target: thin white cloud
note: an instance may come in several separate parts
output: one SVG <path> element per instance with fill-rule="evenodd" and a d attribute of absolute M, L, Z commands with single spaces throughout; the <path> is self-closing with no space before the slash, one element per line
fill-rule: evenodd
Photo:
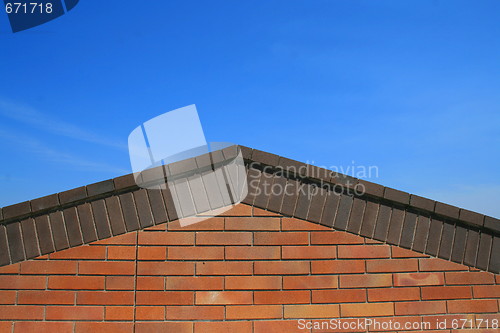
<path fill-rule="evenodd" d="M 48 161 L 55 163 L 62 163 L 74 166 L 78 169 L 88 171 L 108 172 L 116 174 L 124 174 L 130 171 L 108 164 L 87 160 L 78 156 L 64 152 L 55 150 L 48 147 L 40 141 L 23 133 L 16 132 L 16 133 L 0 128 L 0 137 L 4 142 L 7 141 L 11 144 L 20 147 L 29 152 L 35 154 Z"/>
<path fill-rule="evenodd" d="M 126 145 L 120 143 L 85 130 L 75 125 L 47 115 L 31 107 L 17 103 L 14 103 L 4 99 L 0 99 L 0 115 L 5 117 L 37 128 L 53 134 L 77 140 L 96 144 L 123 150 L 127 150 Z"/>

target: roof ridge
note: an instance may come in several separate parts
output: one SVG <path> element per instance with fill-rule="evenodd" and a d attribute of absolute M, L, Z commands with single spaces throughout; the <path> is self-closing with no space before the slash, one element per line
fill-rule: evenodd
<path fill-rule="evenodd" d="M 483 214 L 395 189 L 388 187 L 359 178 L 352 177 L 341 173 L 290 159 L 285 157 L 240 145 L 245 160 L 281 169 L 294 176 L 329 183 L 353 190 L 357 187 L 364 187 L 365 195 L 396 204 L 405 206 L 450 220 L 475 227 L 487 229 L 494 233 L 500 234 L 500 220 Z M 73 206 L 82 203 L 100 199 L 105 197 L 139 189 L 136 184 L 133 173 L 125 175 L 42 197 L 3 207 L 0 207 L 0 224 L 5 224 L 25 218 L 37 216 L 52 211 Z M 301 170 L 296 173 L 292 170 Z"/>
<path fill-rule="evenodd" d="M 465 243 L 474 241 L 473 236 L 479 238 L 468 246 L 475 246 L 477 251 L 469 253 L 469 257 L 474 256 L 472 266 L 476 265 L 476 257 L 480 249 L 479 235 L 489 244 L 484 245 L 487 249 L 500 247 L 500 220 L 468 210 L 443 203 L 322 168 L 259 150 L 239 145 L 248 171 L 248 177 L 253 177 L 260 187 L 279 181 L 287 185 L 304 187 L 310 190 L 316 188 L 325 190 L 328 194 L 339 194 L 335 212 L 328 204 L 321 193 L 321 201 L 316 200 L 317 193 L 304 195 L 300 194 L 285 199 L 281 194 L 266 195 L 250 193 L 242 202 L 261 208 L 273 211 L 369 237 L 375 238 L 375 225 L 378 221 L 373 221 L 372 234 L 363 234 L 361 224 L 365 214 L 365 206 L 385 207 L 392 212 L 402 213 L 402 220 L 390 228 L 392 220 L 385 221 L 387 230 L 380 231 L 379 240 L 404 247 L 413 246 L 414 236 L 419 225 L 416 219 L 421 217 L 440 222 L 438 247 L 433 255 L 437 255 L 442 247 L 443 235 L 449 237 L 449 224 L 454 228 L 448 245 L 457 247 L 461 244 L 465 253 Z M 8 243 L 10 238 L 22 239 L 25 235 L 21 227 L 15 228 L 11 224 L 32 221 L 27 229 L 34 229 L 33 220 L 59 212 L 64 212 L 90 204 L 95 205 L 102 203 L 106 215 L 105 202 L 129 194 L 145 193 L 142 198 L 137 199 L 152 205 L 148 200 L 148 191 L 140 189 L 136 184 L 137 173 L 122 176 L 9 206 L 0 209 L 0 248 Z M 97 233 L 95 237 L 99 239 L 110 237 L 115 234 L 110 221 L 105 220 L 105 227 L 111 231 Z M 176 219 L 175 206 L 167 207 L 168 221 Z M 358 214 L 359 222 L 350 226 L 349 221 L 351 212 Z M 118 229 L 124 232 L 143 228 L 142 223 L 137 223 L 137 228 L 129 226 Z M 97 218 L 90 212 L 91 224 L 99 229 Z M 72 246 L 71 241 L 70 228 L 66 226 L 67 232 L 68 246 Z M 191 159 L 176 162 L 177 166 L 187 165 Z M 277 178 L 271 181 L 264 179 L 267 174 Z M 489 268 L 489 260 L 485 265 L 477 267 L 485 270 Z M 73 243 L 79 245 L 86 242 L 84 238 Z M 495 261 L 493 269 L 500 270 L 499 264 Z M 336 217 L 342 212 L 347 215 L 340 218 Z M 79 224 L 77 213 L 71 213 L 76 219 Z M 466 254 L 463 253 L 459 259 L 463 261 Z M 15 262 L 11 255 L 7 261 Z M 78 225 L 75 230 L 79 230 L 84 227 Z M 431 230 L 424 230 L 429 236 Z M 36 237 L 37 233 L 33 231 L 32 236 Z M 21 260 L 29 257 L 27 253 Z M 450 260 L 453 253 L 450 248 Z M 99 212 L 103 209 L 96 207 Z M 167 200 L 164 196 L 165 206 Z"/>

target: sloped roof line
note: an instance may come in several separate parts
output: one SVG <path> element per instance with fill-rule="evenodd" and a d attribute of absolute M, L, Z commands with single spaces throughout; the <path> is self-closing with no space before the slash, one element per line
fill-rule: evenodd
<path fill-rule="evenodd" d="M 474 212 L 359 179 L 255 149 L 239 146 L 245 160 L 249 182 L 249 194 L 242 202 L 256 207 L 309 221 L 427 254 L 495 273 L 500 273 L 500 220 Z M 168 190 L 158 191 L 141 189 L 136 185 L 133 174 L 123 176 L 6 207 L 0 209 L 0 266 L 25 260 L 56 251 L 177 219 L 171 195 Z M 289 193 L 269 192 L 269 188 L 276 186 L 293 190 Z"/>

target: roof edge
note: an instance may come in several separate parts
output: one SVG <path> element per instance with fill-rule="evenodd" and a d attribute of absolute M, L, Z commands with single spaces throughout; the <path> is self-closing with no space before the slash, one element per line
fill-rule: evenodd
<path fill-rule="evenodd" d="M 477 213 L 380 185 L 262 151 L 242 146 L 231 146 L 209 154 L 219 155 L 229 159 L 235 157 L 234 148 L 238 147 L 245 161 L 248 183 L 248 194 L 241 203 L 326 226 L 454 262 L 461 263 L 497 274 L 500 274 L 500 251 L 499 220 Z M 158 191 L 139 188 L 136 183 L 137 176 L 147 184 L 156 179 L 150 177 L 158 171 L 153 169 L 139 174 L 130 174 L 2 208 L 0 212 L 0 266 L 31 259 L 40 255 L 58 251 L 178 219 L 175 204 L 169 188 Z M 203 161 L 189 159 L 169 164 L 167 171 L 178 170 L 185 178 L 198 171 L 192 165 L 205 166 L 208 156 L 199 156 Z M 282 186 L 286 190 L 279 193 L 266 191 L 269 184 Z"/>
<path fill-rule="evenodd" d="M 244 147 L 247 151 L 244 157 L 249 161 L 256 162 L 272 167 L 291 170 L 296 177 L 312 179 L 321 182 L 329 183 L 347 189 L 353 190 L 357 189 L 364 192 L 362 196 L 373 198 L 393 205 L 413 210 L 453 222 L 478 229 L 487 230 L 492 233 L 500 235 L 500 219 L 448 204 L 385 186 L 362 179 L 356 178 L 326 169 L 255 149 Z M 293 170 L 300 171 L 294 173 Z"/>
<path fill-rule="evenodd" d="M 256 162 L 262 165 L 282 170 L 292 176 L 337 186 L 343 189 L 362 192 L 364 196 L 380 200 L 386 203 L 434 216 L 466 226 L 488 231 L 495 234 L 500 234 L 500 220 L 496 218 L 399 190 L 315 166 L 263 151 L 239 145 L 244 159 L 248 163 Z M 126 175 L 102 181 L 27 201 L 0 208 L 0 224 L 7 224 L 24 219 L 41 215 L 80 204 L 139 189 L 132 173 Z"/>

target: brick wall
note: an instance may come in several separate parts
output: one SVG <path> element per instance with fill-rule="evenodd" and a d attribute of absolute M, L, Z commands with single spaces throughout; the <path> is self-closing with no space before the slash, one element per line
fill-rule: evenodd
<path fill-rule="evenodd" d="M 58 252 L 32 260 L 0 268 L 0 332 L 181 332 L 339 332 L 343 330 L 298 329 L 298 319 L 307 319 L 299 323 L 318 325 L 331 318 L 344 319 L 346 323 L 355 323 L 358 317 L 376 319 L 379 324 L 393 322 L 405 323 L 430 322 L 432 330 L 437 330 L 436 322 L 447 318 L 447 328 L 439 332 L 453 332 L 453 320 L 465 319 L 466 327 L 486 319 L 490 328 L 494 320 L 500 320 L 500 276 L 414 252 L 293 218 L 287 218 L 242 204 L 222 216 L 184 228 L 173 222 Z M 471 329 L 470 332 L 492 332 L 496 329 Z M 392 328 L 371 331 L 397 331 Z M 366 331 L 366 328 L 347 331 Z"/>

